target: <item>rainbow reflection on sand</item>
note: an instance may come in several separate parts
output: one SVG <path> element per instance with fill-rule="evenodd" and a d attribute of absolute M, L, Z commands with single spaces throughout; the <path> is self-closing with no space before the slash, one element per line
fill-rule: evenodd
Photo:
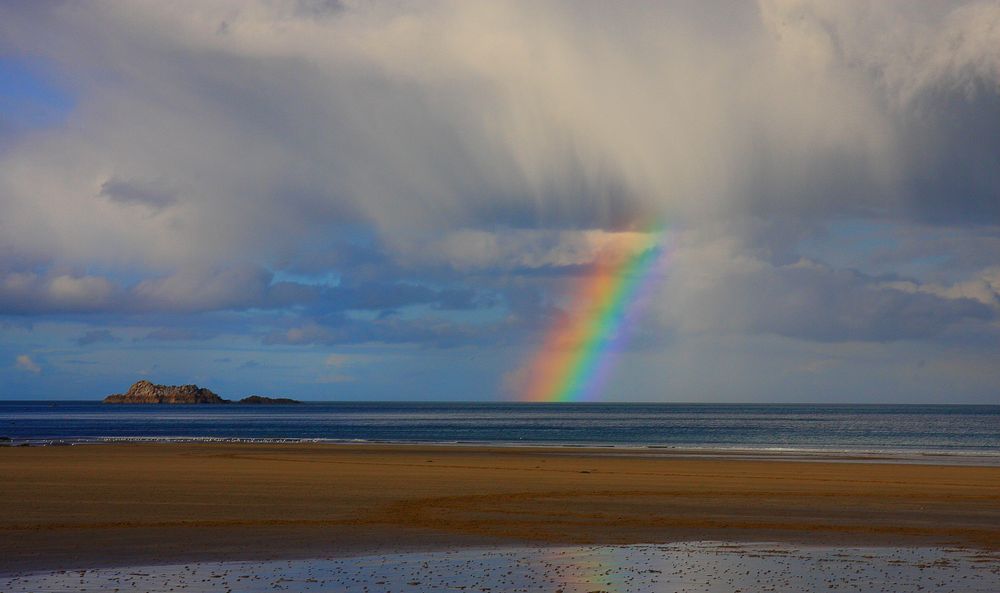
<path fill-rule="evenodd" d="M 332 591 L 351 593 L 390 591 L 398 593 L 426 593 L 432 591 L 520 591 L 524 593 L 594 593 L 717 593 L 737 591 L 836 591 L 840 593 L 868 593 L 874 591 L 931 591 L 973 593 L 1000 592 L 1000 562 L 993 553 L 949 548 L 835 547 L 796 546 L 774 543 L 680 542 L 655 545 L 473 549 L 320 559 L 306 559 L 253 562 L 197 562 L 185 564 L 71 570 L 0 577 L 0 590 L 10 593 L 33 593 L 39 591 L 76 591 L 80 593 L 122 591 L 209 593 L 228 591 L 235 593 L 322 593 Z"/>

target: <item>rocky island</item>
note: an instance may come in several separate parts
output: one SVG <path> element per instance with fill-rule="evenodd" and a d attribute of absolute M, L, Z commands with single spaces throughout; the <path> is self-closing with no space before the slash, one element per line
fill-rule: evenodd
<path fill-rule="evenodd" d="M 104 398 L 103 403 L 127 404 L 220 404 L 229 402 L 208 389 L 192 385 L 171 386 L 155 384 L 145 380 L 140 380 L 131 386 L 128 391 L 122 394 L 113 394 Z"/>
<path fill-rule="evenodd" d="M 155 384 L 145 380 L 140 380 L 131 386 L 128 391 L 122 394 L 113 394 L 103 398 L 103 403 L 110 404 L 229 404 L 234 402 L 223 398 L 206 388 L 202 388 L 192 384 L 176 386 Z M 238 404 L 297 404 L 302 402 L 287 398 L 273 398 L 256 395 L 239 400 Z"/>
<path fill-rule="evenodd" d="M 268 405 L 273 404 L 299 404 L 303 402 L 293 399 L 280 397 L 276 398 L 256 395 L 252 395 L 238 401 L 239 404 L 266 404 Z"/>

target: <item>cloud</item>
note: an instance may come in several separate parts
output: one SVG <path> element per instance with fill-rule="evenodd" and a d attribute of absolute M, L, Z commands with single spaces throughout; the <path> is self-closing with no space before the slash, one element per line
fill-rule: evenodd
<path fill-rule="evenodd" d="M 42 367 L 38 364 L 27 354 L 21 354 L 16 357 L 15 365 L 18 369 L 35 374 L 40 374 L 42 371 Z"/>
<path fill-rule="evenodd" d="M 412 319 L 383 318 L 370 320 L 360 320 L 341 317 L 326 323 L 310 322 L 283 330 L 272 331 L 262 339 L 265 345 L 328 345 L 373 343 L 390 344 L 420 344 L 443 348 L 447 348 L 479 342 L 488 337 L 492 342 L 504 339 L 502 327 L 458 323 L 446 320 L 420 318 Z"/>
<path fill-rule="evenodd" d="M 1000 309 L 1000 267 L 992 267 L 981 271 L 977 278 L 960 282 L 950 285 L 944 285 L 936 283 L 919 283 L 912 280 L 897 280 L 883 283 L 884 287 L 908 293 L 919 293 L 933 295 L 945 299 L 966 299 L 976 301 L 985 305 L 989 305 L 996 309 Z"/>
<path fill-rule="evenodd" d="M 835 268 L 821 262 L 802 258 L 788 263 L 775 263 L 751 253 L 729 238 L 687 237 L 674 254 L 666 289 L 657 309 L 660 319 L 667 326 L 689 331 L 768 333 L 813 341 L 889 341 L 930 339 L 967 322 L 992 322 L 1000 317 L 995 294 L 986 279 L 993 279 L 994 271 L 988 270 L 982 280 L 966 281 L 947 286 L 910 279 L 872 276 L 854 269 Z"/>
<path fill-rule="evenodd" d="M 116 293 L 116 286 L 106 278 L 90 275 L 77 275 L 58 273 L 43 275 L 33 272 L 14 272 L 0 273 L 0 311 L 10 314 L 26 314 L 49 311 L 87 312 L 105 309 L 113 304 Z"/>
<path fill-rule="evenodd" d="M 445 264 L 461 271 L 488 270 L 516 271 L 549 268 L 581 267 L 593 264 L 602 254 L 626 257 L 646 248 L 651 242 L 651 232 L 629 231 L 610 232 L 598 229 L 554 231 L 511 229 L 496 231 L 466 229 L 446 233 L 438 239 L 418 242 L 400 249 L 402 261 L 415 265 Z"/>
<path fill-rule="evenodd" d="M 100 193 L 112 201 L 123 204 L 136 204 L 144 206 L 156 211 L 161 210 L 173 204 L 177 199 L 175 195 L 165 190 L 112 178 L 105 182 L 101 187 Z"/>
<path fill-rule="evenodd" d="M 262 304 L 271 282 L 271 274 L 261 267 L 247 264 L 219 269 L 195 267 L 183 269 L 172 275 L 142 281 L 133 288 L 132 293 L 141 306 L 155 310 L 168 310 L 191 311 L 221 309 L 242 309 Z"/>
<path fill-rule="evenodd" d="M 211 339 L 217 336 L 217 332 L 198 329 L 179 327 L 164 327 L 149 332 L 141 338 L 137 338 L 137 340 L 150 341 L 202 341 Z"/>
<path fill-rule="evenodd" d="M 628 252 L 651 228 L 665 226 L 677 245 L 650 322 L 637 330 L 636 345 L 710 335 L 782 336 L 801 342 L 973 344 L 992 354 L 998 333 L 996 257 L 1000 237 L 1000 6 L 991 2 L 776 0 L 743 3 L 679 0 L 621 5 L 584 0 L 303 2 L 295 0 L 9 3 L 0 6 L 0 52 L 36 56 L 71 99 L 61 121 L 4 137 L 0 160 L 0 314 L 112 328 L 143 326 L 150 341 L 236 335 L 267 348 L 370 344 L 483 345 L 529 342 L 574 304 L 566 288 L 604 251 Z M 77 324 L 58 338 L 64 343 L 81 332 Z M 878 225 L 875 233 L 857 233 L 858 226 Z"/>
<path fill-rule="evenodd" d="M 322 384 L 327 384 L 350 383 L 354 382 L 358 379 L 350 375 L 336 373 L 332 374 L 322 375 L 317 378 L 316 382 Z"/>
<path fill-rule="evenodd" d="M 337 286 L 275 280 L 275 274 L 262 266 L 253 264 L 238 264 L 222 268 L 187 267 L 170 274 L 143 279 L 128 287 L 108 277 L 14 271 L 0 276 L 0 314 L 41 315 L 57 313 L 196 313 L 216 311 L 257 309 L 264 310 L 303 307 L 326 313 L 345 311 L 370 311 L 389 312 L 408 307 L 422 305 L 442 310 L 466 310 L 495 306 L 495 297 L 487 292 L 465 287 L 436 287 L 426 282 L 381 279 L 386 273 L 371 276 L 372 280 L 354 281 L 343 277 Z"/>
<path fill-rule="evenodd" d="M 316 380 L 317 383 L 325 384 L 348 383 L 354 382 L 358 379 L 352 375 L 346 373 L 342 370 L 357 360 L 356 356 L 335 353 L 328 355 L 324 361 L 324 367 L 331 371 L 321 374 Z"/>
<path fill-rule="evenodd" d="M 434 304 L 441 308 L 456 309 L 468 309 L 478 306 L 477 291 L 465 289 L 445 289 L 441 290 L 422 285 L 402 282 L 385 283 L 381 282 L 368 282 L 355 285 L 345 285 L 326 291 L 330 306 L 343 310 L 390 310 L 416 304 Z"/>
<path fill-rule="evenodd" d="M 97 343 L 108 343 L 120 341 L 110 330 L 104 329 L 99 329 L 97 330 L 88 330 L 76 339 L 76 343 L 81 346 L 85 346 Z"/>
<path fill-rule="evenodd" d="M 692 223 L 707 217 L 782 213 L 800 216 L 877 213 L 903 219 L 945 212 L 953 219 L 1000 222 L 996 199 L 998 126 L 989 116 L 997 106 L 998 57 L 993 39 L 1000 8 L 990 4 L 884 4 L 774 0 L 752 5 L 699 7 L 683 2 L 616 7 L 568 2 L 453 2 L 348 4 L 329 14 L 298 10 L 288 3 L 135 5 L 125 2 L 4 9 L 6 46 L 42 54 L 73 71 L 78 84 L 82 125 L 25 139 L 0 159 L 4 198 L 2 232 L 22 251 L 60 260 L 186 265 L 208 258 L 210 266 L 240 257 L 274 257 L 337 225 L 366 223 L 393 237 L 459 227 L 574 227 L 611 229 L 653 217 Z M 134 203 L 164 209 L 160 216 L 121 208 Z M 943 172 L 934 191 L 922 191 L 929 171 Z M 157 185 L 185 187 L 183 204 Z M 961 193 L 939 191 L 950 184 L 962 187 Z"/>
<path fill-rule="evenodd" d="M 324 366 L 334 368 L 339 368 L 347 364 L 353 360 L 352 356 L 341 354 L 329 354 L 324 361 Z"/>

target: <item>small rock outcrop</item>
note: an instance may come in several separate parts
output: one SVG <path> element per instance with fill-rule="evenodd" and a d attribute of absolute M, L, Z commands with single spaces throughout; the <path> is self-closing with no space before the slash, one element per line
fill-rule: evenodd
<path fill-rule="evenodd" d="M 131 386 L 126 393 L 110 395 L 103 399 L 103 403 L 114 404 L 219 404 L 230 403 L 207 388 L 201 388 L 196 385 L 171 386 L 154 384 L 144 379 Z"/>
<path fill-rule="evenodd" d="M 256 395 L 252 395 L 238 401 L 239 404 L 300 404 L 300 401 L 288 398 L 274 398 Z"/>

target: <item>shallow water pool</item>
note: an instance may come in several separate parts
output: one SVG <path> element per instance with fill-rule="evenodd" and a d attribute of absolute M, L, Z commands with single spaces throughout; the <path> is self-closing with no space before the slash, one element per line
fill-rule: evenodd
<path fill-rule="evenodd" d="M 0 578 L 0 591 L 13 592 L 211 592 L 252 593 L 277 592 L 423 592 L 427 591 L 576 593 L 621 592 L 747 593 L 753 591 L 780 591 L 893 592 L 916 591 L 997 593 L 1000 589 L 1000 556 L 951 548 L 809 547 L 767 543 L 735 544 L 716 542 L 686 542 L 660 545 L 569 547 L 526 547 L 505 549 L 410 553 L 340 558 L 254 562 L 215 562 L 51 572 Z"/>

